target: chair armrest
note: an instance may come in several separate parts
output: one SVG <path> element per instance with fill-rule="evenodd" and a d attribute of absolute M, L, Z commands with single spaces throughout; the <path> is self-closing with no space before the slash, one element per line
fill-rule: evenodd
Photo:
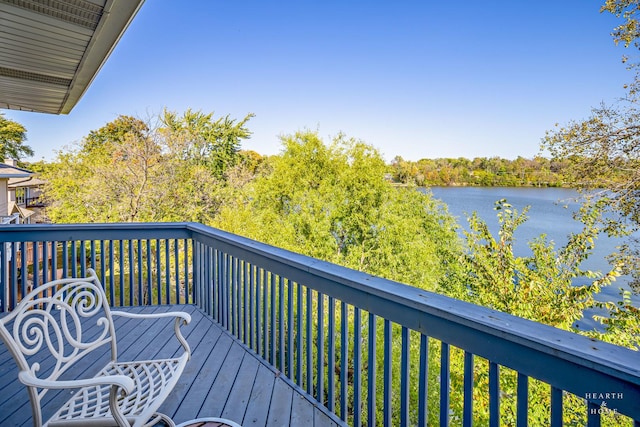
<path fill-rule="evenodd" d="M 129 377 L 122 375 L 118 375 L 102 376 L 91 378 L 75 380 L 45 380 L 35 377 L 30 371 L 20 371 L 19 378 L 22 383 L 28 386 L 33 386 L 45 389 L 61 389 L 78 388 L 103 385 L 117 386 L 121 388 L 128 394 L 134 390 L 135 386 L 135 382 Z"/>
<path fill-rule="evenodd" d="M 190 347 L 180 331 L 180 326 L 190 323 L 191 317 L 187 312 L 168 312 L 158 313 L 140 314 L 118 311 L 111 311 L 112 316 L 114 315 L 136 319 L 170 318 L 175 318 L 174 329 L 176 337 L 185 350 L 186 353 L 190 356 Z"/>
<path fill-rule="evenodd" d="M 19 374 L 19 380 L 28 386 L 33 386 L 45 389 L 67 389 L 88 387 L 105 385 L 110 386 L 109 395 L 109 407 L 117 425 L 122 426 L 130 425 L 129 424 L 117 402 L 118 396 L 118 388 L 124 395 L 128 395 L 134 391 L 135 387 L 135 383 L 133 379 L 123 375 L 110 375 L 78 380 L 43 380 L 36 377 L 29 371 L 21 371 Z"/>
<path fill-rule="evenodd" d="M 142 319 L 159 318 L 179 318 L 183 319 L 185 325 L 191 322 L 191 317 L 188 313 L 184 312 L 166 312 L 158 313 L 140 314 L 118 311 L 111 311 L 111 315 L 117 315 L 123 317 Z"/>

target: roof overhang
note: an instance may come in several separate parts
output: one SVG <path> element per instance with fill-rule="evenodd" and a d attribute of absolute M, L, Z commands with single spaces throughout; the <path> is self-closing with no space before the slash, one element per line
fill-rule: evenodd
<path fill-rule="evenodd" d="M 1 163 L 0 164 L 0 179 L 28 178 L 34 175 L 34 173 L 28 170 L 21 168 Z"/>
<path fill-rule="evenodd" d="M 0 108 L 59 114 L 68 114 L 85 92 L 141 6 L 144 0 L 0 0 Z"/>
<path fill-rule="evenodd" d="M 29 177 L 23 178 L 17 178 L 13 177 L 9 179 L 7 186 L 10 189 L 24 188 L 31 187 L 37 187 L 46 184 L 46 181 L 39 178 L 35 178 L 32 173 Z"/>

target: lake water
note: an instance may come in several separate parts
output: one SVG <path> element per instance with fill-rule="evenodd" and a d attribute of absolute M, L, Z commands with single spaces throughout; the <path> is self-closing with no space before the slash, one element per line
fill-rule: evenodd
<path fill-rule="evenodd" d="M 574 220 L 571 214 L 580 206 L 576 200 L 578 193 L 573 189 L 550 188 L 460 187 L 432 187 L 429 189 L 434 197 L 441 200 L 448 205 L 450 213 L 457 217 L 460 226 L 468 228 L 466 217 L 475 211 L 488 225 L 493 234 L 497 237 L 498 221 L 494 207 L 497 200 L 504 199 L 520 212 L 527 206 L 531 206 L 528 215 L 529 219 L 516 230 L 514 250 L 517 256 L 528 256 L 531 252 L 527 245 L 528 241 L 542 234 L 546 234 L 547 238 L 555 242 L 555 247 L 559 248 L 565 245 L 569 234 L 581 230 L 583 224 Z M 583 264 L 583 268 L 595 271 L 606 272 L 610 267 L 605 257 L 616 250 L 620 240 L 601 235 L 597 240 L 594 252 L 588 260 Z M 620 288 L 628 289 L 629 278 L 622 276 L 610 286 L 603 289 L 598 299 L 616 301 L 620 299 Z M 592 328 L 595 324 L 587 312 L 587 317 L 580 322 L 580 327 Z M 640 296 L 636 295 L 632 298 L 636 306 L 640 307 Z"/>

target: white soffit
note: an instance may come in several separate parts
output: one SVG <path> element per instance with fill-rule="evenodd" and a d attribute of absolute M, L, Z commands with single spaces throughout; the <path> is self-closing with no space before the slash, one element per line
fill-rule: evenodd
<path fill-rule="evenodd" d="M 0 0 L 0 108 L 59 114 L 68 114 L 84 93 L 102 66 L 142 4 L 144 0 Z"/>

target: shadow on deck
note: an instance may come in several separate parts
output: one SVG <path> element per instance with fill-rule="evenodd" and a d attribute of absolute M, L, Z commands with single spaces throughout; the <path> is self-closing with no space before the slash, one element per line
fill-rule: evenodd
<path fill-rule="evenodd" d="M 193 321 L 182 329 L 191 348 L 192 356 L 180 380 L 160 411 L 172 417 L 176 424 L 199 417 L 221 417 L 233 420 L 245 426 L 283 426 L 294 425 L 317 426 L 335 426 L 344 424 L 334 415 L 329 413 L 298 387 L 293 385 L 283 376 L 228 333 L 198 308 L 190 305 L 166 306 L 116 308 L 139 313 L 182 310 L 190 313 Z M 115 317 L 120 360 L 138 360 L 167 357 L 179 351 L 179 345 L 173 336 L 172 323 L 144 321 L 133 328 L 133 320 Z M 0 426 L 11 426 L 32 425 L 31 408 L 26 390 L 17 379 L 17 368 L 6 346 L 0 342 Z M 70 392 L 64 391 L 52 392 L 47 395 L 43 413 L 45 420 L 49 418 Z M 105 347 L 101 358 L 81 361 L 79 366 L 88 376 L 97 372 L 106 362 L 109 349 Z M 47 370 L 46 360 L 42 362 L 42 369 Z"/>

